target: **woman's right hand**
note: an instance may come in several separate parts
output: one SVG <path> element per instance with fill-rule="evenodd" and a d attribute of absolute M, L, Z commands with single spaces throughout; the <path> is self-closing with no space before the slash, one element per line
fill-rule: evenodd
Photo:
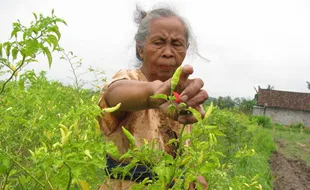
<path fill-rule="evenodd" d="M 175 91 L 180 94 L 181 101 L 185 103 L 189 107 L 194 108 L 201 113 L 202 117 L 204 116 L 204 111 L 202 105 L 208 98 L 208 93 L 204 90 L 202 88 L 204 84 L 202 80 L 198 78 L 193 79 L 189 79 L 189 77 L 193 72 L 193 68 L 189 65 L 185 65 L 182 69 L 180 79 Z M 171 79 L 164 82 L 154 81 L 155 88 L 154 90 L 154 94 L 163 94 L 170 95 L 171 87 L 170 82 L 171 84 Z M 180 122 L 184 124 L 189 124 L 197 122 L 194 116 L 190 114 L 180 114 L 174 113 L 171 118 Z M 170 105 L 170 102 L 163 101 L 159 100 L 155 100 L 159 109 L 163 110 L 168 116 L 168 109 Z"/>

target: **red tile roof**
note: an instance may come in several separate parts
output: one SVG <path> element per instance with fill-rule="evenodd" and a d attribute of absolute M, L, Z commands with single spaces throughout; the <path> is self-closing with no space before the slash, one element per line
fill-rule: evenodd
<path fill-rule="evenodd" d="M 310 93 L 291 92 L 285 91 L 270 90 L 264 89 L 259 89 L 258 96 L 258 101 L 257 105 L 263 106 L 270 107 L 284 108 L 297 110 L 310 111 Z"/>

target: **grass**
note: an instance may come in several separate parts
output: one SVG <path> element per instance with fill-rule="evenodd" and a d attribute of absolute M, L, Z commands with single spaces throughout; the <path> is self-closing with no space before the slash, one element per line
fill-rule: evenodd
<path fill-rule="evenodd" d="M 255 125 L 251 125 L 247 127 L 253 135 L 251 139 L 247 145 L 255 150 L 255 155 L 248 157 L 241 162 L 235 167 L 233 171 L 235 175 L 239 175 L 254 176 L 258 175 L 258 183 L 262 185 L 263 189 L 273 189 L 273 178 L 271 170 L 268 161 L 272 153 L 276 150 L 276 146 L 273 140 L 273 138 L 269 130 Z"/>

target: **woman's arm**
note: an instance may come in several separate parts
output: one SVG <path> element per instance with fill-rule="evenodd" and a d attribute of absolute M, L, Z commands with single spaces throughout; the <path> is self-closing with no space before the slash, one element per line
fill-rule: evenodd
<path fill-rule="evenodd" d="M 170 83 L 171 79 L 164 82 L 158 80 L 151 82 L 146 82 L 131 80 L 120 80 L 116 81 L 109 86 L 105 91 L 105 101 L 110 107 L 116 105 L 120 102 L 122 104 L 119 111 L 137 111 L 147 109 L 159 108 L 169 115 L 168 110 L 170 103 L 165 101 L 161 99 L 151 98 L 149 97 L 155 94 L 164 94 L 169 95 L 171 87 Z M 204 111 L 200 105 L 206 100 L 207 100 L 208 96 L 207 92 L 201 89 L 203 86 L 203 81 L 197 78 L 195 79 L 187 79 L 193 72 L 193 67 L 187 65 L 182 68 L 182 70 L 178 86 L 177 85 L 176 91 L 180 93 L 182 102 L 186 103 L 189 106 L 196 109 L 204 116 Z M 178 120 L 180 123 L 189 124 L 197 122 L 194 116 L 190 115 L 181 115 L 175 114 L 169 117 L 173 118 L 171 119 Z"/>
<path fill-rule="evenodd" d="M 137 111 L 147 109 L 158 108 L 162 101 L 155 99 L 150 98 L 150 96 L 154 95 L 157 90 L 163 86 L 163 82 L 160 81 L 146 82 L 131 80 L 120 80 L 113 83 L 106 89 L 105 94 L 105 100 L 108 106 L 114 106 L 121 102 L 120 111 Z"/>

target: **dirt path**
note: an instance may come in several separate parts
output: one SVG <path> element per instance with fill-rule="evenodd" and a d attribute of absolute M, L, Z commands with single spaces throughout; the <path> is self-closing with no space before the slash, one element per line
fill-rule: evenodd
<path fill-rule="evenodd" d="M 306 165 L 306 163 L 305 162 L 301 160 L 297 160 L 289 159 L 284 156 L 280 153 L 279 152 L 275 152 L 270 159 L 270 165 L 273 171 L 274 181 L 274 189 L 277 190 L 310 190 L 310 167 Z"/>

